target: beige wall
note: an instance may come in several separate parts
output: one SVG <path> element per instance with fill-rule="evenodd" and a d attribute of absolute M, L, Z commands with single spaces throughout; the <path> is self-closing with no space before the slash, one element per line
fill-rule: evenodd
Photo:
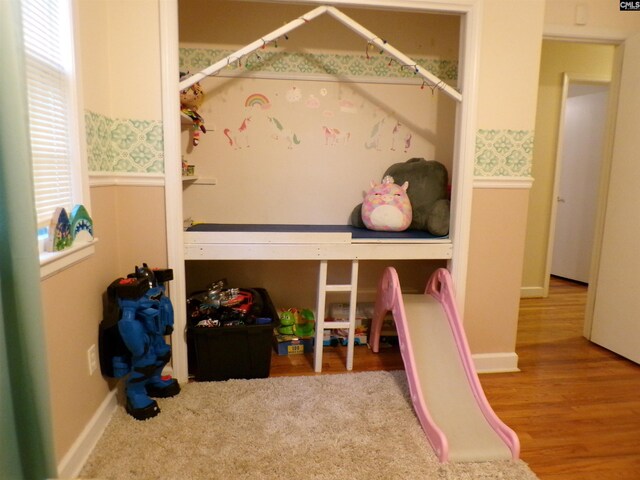
<path fill-rule="evenodd" d="M 636 11 L 620 12 L 618 1 L 594 0 L 545 0 L 546 5 L 544 21 L 545 27 L 545 35 L 550 37 L 559 36 L 577 39 L 598 39 L 602 40 L 623 39 L 640 31 L 640 17 Z M 584 18 L 584 23 L 577 24 L 577 13 Z"/>
<path fill-rule="evenodd" d="M 205 93 L 205 99 L 199 110 L 208 128 L 197 147 L 190 146 L 190 125 L 183 125 L 182 140 L 184 159 L 194 165 L 199 176 L 216 179 L 216 186 L 189 186 L 184 189 L 184 216 L 198 222 L 238 223 L 327 224 L 344 224 L 373 179 L 379 181 L 389 165 L 416 157 L 438 160 L 452 171 L 456 103 L 444 94 L 422 89 L 420 79 L 391 77 L 400 67 L 395 61 L 388 66 L 389 57 L 371 48 L 371 63 L 381 58 L 383 72 L 372 82 L 362 81 L 364 74 L 353 74 L 349 80 L 332 74 L 328 79 L 312 78 L 291 67 L 287 55 L 317 54 L 335 63 L 348 62 L 355 68 L 364 58 L 367 42 L 327 14 L 293 31 L 275 47 L 272 43 L 258 53 L 265 57 L 275 53 L 282 67 L 274 78 L 229 78 L 222 75 L 203 79 L 200 83 Z M 232 51 L 311 10 L 311 6 L 286 6 L 261 3 L 220 1 L 206 3 L 190 0 L 179 3 L 180 47 L 199 49 L 199 57 L 221 57 L 220 50 Z M 457 61 L 460 23 L 458 16 L 341 8 L 343 12 L 404 52 L 419 59 Z M 256 92 L 267 97 L 269 108 L 245 105 L 245 99 Z M 340 132 L 335 141 L 328 140 L 323 130 L 325 126 Z M 292 102 L 287 96 L 295 88 L 301 99 Z M 270 121 L 273 117 L 284 126 L 284 131 L 277 130 Z M 245 65 L 252 61 L 260 65 L 255 56 L 249 55 L 242 59 Z M 372 148 L 372 131 L 378 132 L 377 148 Z M 282 139 L 288 136 L 298 139 L 295 145 Z M 232 203 L 233 209 L 219 208 Z"/>
<path fill-rule="evenodd" d="M 525 189 L 476 189 L 474 193 L 470 243 L 467 296 L 464 322 L 472 353 L 510 353 L 515 352 L 519 304 L 519 292 L 529 191 Z"/>
<path fill-rule="evenodd" d="M 96 236 L 100 239 L 96 246 L 96 253 L 91 257 L 49 278 L 42 282 L 42 296 L 48 360 L 56 457 L 59 462 L 92 417 L 108 393 L 108 385 L 99 373 L 89 376 L 87 361 L 87 351 L 91 345 L 97 345 L 98 324 L 102 318 L 102 295 L 107 285 L 120 274 L 113 259 L 117 258 L 117 223 L 113 188 L 92 192 L 93 201 L 92 216 L 94 220 Z"/>
<path fill-rule="evenodd" d="M 514 353 L 515 349 L 526 218 L 529 193 L 527 189 L 474 188 L 473 196 L 469 260 L 464 323 L 472 353 Z M 536 96 L 544 6 L 543 1 L 506 2 L 489 0 L 484 2 L 479 80 L 478 129 L 500 129 L 533 130 L 535 119 Z"/>
<path fill-rule="evenodd" d="M 98 328 L 103 312 L 103 296 L 108 285 L 116 278 L 125 276 L 143 262 L 161 267 L 167 264 L 164 212 L 164 189 L 160 187 L 101 186 L 91 188 L 91 210 L 97 242 L 94 255 L 42 281 L 42 298 L 49 370 L 56 459 L 60 462 L 97 412 L 115 382 L 108 382 L 97 372 L 91 377 L 88 371 L 87 350 L 98 343 Z M 158 26 L 158 9 L 156 0 L 127 2 L 79 0 L 77 4 L 78 28 L 76 41 L 79 45 L 80 55 L 79 70 L 83 87 L 84 108 L 114 118 L 161 119 Z"/>
<path fill-rule="evenodd" d="M 556 158 L 564 73 L 591 76 L 606 79 L 611 79 L 615 49 L 613 45 L 562 42 L 546 40 L 543 44 L 540 75 L 533 166 L 533 176 L 535 180 L 531 193 L 531 204 L 528 215 L 525 260 L 522 279 L 523 295 L 532 296 L 545 296 L 547 253 L 549 240 L 551 211 L 553 204 L 553 193 L 556 170 Z"/>

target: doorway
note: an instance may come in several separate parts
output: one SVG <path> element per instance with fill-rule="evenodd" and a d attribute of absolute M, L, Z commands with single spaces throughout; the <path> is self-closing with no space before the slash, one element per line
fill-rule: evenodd
<path fill-rule="evenodd" d="M 589 280 L 595 230 L 600 174 L 604 152 L 609 94 L 609 83 L 606 79 L 599 80 L 583 76 L 573 76 L 565 74 L 564 79 L 560 126 L 559 133 L 556 178 L 555 232 L 551 246 L 551 263 L 550 274 L 556 276 L 587 284 Z"/>

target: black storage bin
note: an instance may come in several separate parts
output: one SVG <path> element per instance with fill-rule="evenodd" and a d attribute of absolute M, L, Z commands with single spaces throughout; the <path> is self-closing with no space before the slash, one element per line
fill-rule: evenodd
<path fill-rule="evenodd" d="M 188 327 L 188 337 L 191 337 L 191 344 L 195 349 L 195 381 L 212 381 L 236 379 L 267 378 L 270 372 L 273 330 L 278 324 L 278 314 L 268 294 L 265 289 L 255 288 L 254 290 L 260 293 L 264 306 L 263 317 L 272 318 L 272 323 L 261 325 L 257 324 L 253 325 L 213 327 Z"/>

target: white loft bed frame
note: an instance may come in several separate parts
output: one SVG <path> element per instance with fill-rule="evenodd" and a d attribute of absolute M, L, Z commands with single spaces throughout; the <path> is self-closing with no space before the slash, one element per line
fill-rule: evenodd
<path fill-rule="evenodd" d="M 359 260 L 439 259 L 448 260 L 458 292 L 459 302 L 464 299 L 471 185 L 469 160 L 472 156 L 474 140 L 469 133 L 472 116 L 467 93 L 463 104 L 461 94 L 418 65 L 411 59 L 332 6 L 320 6 L 244 47 L 207 68 L 178 83 L 174 79 L 171 83 L 181 90 L 210 75 L 214 75 L 223 68 L 313 19 L 326 13 L 396 59 L 400 64 L 415 68 L 415 73 L 459 103 L 457 117 L 454 180 L 455 189 L 449 238 L 414 241 L 355 239 L 348 234 L 305 233 L 242 234 L 242 240 L 232 232 L 182 232 L 182 204 L 179 168 L 167 169 L 167 221 L 169 264 L 175 271 L 173 289 L 170 293 L 176 313 L 176 332 L 172 340 L 174 376 L 183 381 L 187 378 L 187 354 L 184 333 L 186 321 L 184 260 L 319 260 L 319 269 L 316 312 L 325 312 L 325 293 L 333 291 L 350 292 L 350 310 L 349 321 L 326 326 L 322 315 L 318 315 L 316 333 L 316 345 L 322 345 L 323 328 L 349 328 L 347 370 L 352 369 L 358 266 Z M 331 2 L 360 5 L 396 7 L 464 14 L 462 25 L 465 38 L 463 42 L 464 62 L 461 66 L 462 86 L 474 83 L 477 37 L 476 16 L 478 0 L 448 1 L 381 1 L 368 2 Z M 165 90 L 164 101 L 165 123 L 173 124 L 173 129 L 165 126 L 165 158 L 180 158 L 178 107 L 172 96 Z M 351 283 L 340 285 L 327 285 L 327 267 L 330 260 L 350 260 L 352 264 Z M 161 1 L 161 24 L 168 28 L 173 12 L 165 10 L 166 5 Z M 322 348 L 315 348 L 315 371 L 320 372 L 322 364 Z M 174 45 L 163 41 L 163 50 L 170 56 L 172 49 L 177 54 L 177 30 Z M 163 79 L 175 78 L 177 67 L 170 72 L 163 61 Z M 172 119 L 165 118 L 171 110 L 177 115 Z M 476 52 L 469 61 L 471 50 Z"/>

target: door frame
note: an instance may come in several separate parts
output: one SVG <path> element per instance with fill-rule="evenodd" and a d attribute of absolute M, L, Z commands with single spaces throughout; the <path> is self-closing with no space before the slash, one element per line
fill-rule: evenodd
<path fill-rule="evenodd" d="M 564 72 L 563 77 L 563 83 L 557 145 L 555 157 L 555 167 L 552 195 L 551 211 L 549 221 L 549 231 L 546 258 L 544 288 L 545 296 L 548 295 L 555 239 L 557 215 L 557 201 L 562 173 L 562 160 L 564 152 L 566 108 L 570 85 L 574 83 L 598 85 L 605 85 L 609 87 L 609 94 L 611 94 L 611 80 L 607 77 L 591 74 Z M 601 175 L 603 171 L 606 158 L 611 153 L 608 149 L 610 137 L 613 133 L 611 127 L 611 110 L 613 106 L 609 98 L 607 110 L 607 119 L 605 123 L 604 145 L 600 167 Z M 599 242 L 596 246 L 597 235 L 594 231 L 594 246 L 592 250 L 589 283 L 594 279 L 592 273 L 594 268 L 593 257 L 593 251 L 599 248 Z M 602 186 L 599 179 L 597 216 L 601 209 L 601 205 L 607 197 L 602 197 Z"/>

